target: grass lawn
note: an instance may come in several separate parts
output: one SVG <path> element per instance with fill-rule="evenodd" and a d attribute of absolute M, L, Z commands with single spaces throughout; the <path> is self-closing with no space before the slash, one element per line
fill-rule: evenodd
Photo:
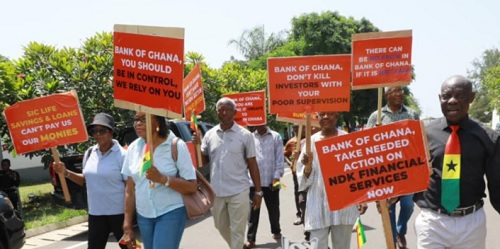
<path fill-rule="evenodd" d="M 22 210 L 24 219 L 26 226 L 26 230 L 50 224 L 68 220 L 71 218 L 88 214 L 86 210 L 76 210 L 55 204 L 52 196 L 53 188 L 52 184 L 50 183 L 42 183 L 24 186 L 20 186 L 19 190 L 22 202 Z M 35 197 L 31 199 L 27 195 L 33 194 Z"/>

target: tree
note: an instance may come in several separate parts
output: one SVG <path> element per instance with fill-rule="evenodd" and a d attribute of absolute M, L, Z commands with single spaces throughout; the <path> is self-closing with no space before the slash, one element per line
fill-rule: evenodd
<path fill-rule="evenodd" d="M 194 65 L 199 62 L 203 62 L 205 61 L 205 57 L 202 54 L 194 52 L 187 52 L 185 56 L 185 61 L 184 59 L 185 65 L 190 64 Z M 185 70 L 185 75 L 187 75 L 190 71 Z"/>
<path fill-rule="evenodd" d="M 496 48 L 485 50 L 481 57 L 474 60 L 472 64 L 474 68 L 470 71 L 468 71 L 468 77 L 473 80 L 476 91 L 476 98 L 470 108 L 469 112 L 472 117 L 484 123 L 489 123 L 492 118 L 492 110 L 499 107 L 498 103 L 496 103 L 498 98 L 498 89 L 499 85 L 495 83 L 496 76 L 495 75 L 495 68 L 500 65 L 500 51 Z"/>
<path fill-rule="evenodd" d="M 16 71 L 6 76 L 0 74 L 0 80 L 17 80 L 13 77 L 18 77 L 17 99 L 12 99 L 6 104 L 11 105 L 20 100 L 25 100 L 71 90 L 75 90 L 78 94 L 80 105 L 85 121 L 90 122 L 95 114 L 104 111 L 114 116 L 118 129 L 125 126 L 130 126 L 132 115 L 130 111 L 115 108 L 113 104 L 113 50 L 112 33 L 99 33 L 86 40 L 81 48 L 69 48 L 57 49 L 52 46 L 31 42 L 25 47 L 23 56 L 12 63 Z M 89 142 L 58 147 L 59 152 L 63 155 L 82 152 L 88 147 Z M 29 154 L 41 156 L 46 167 L 52 159 L 49 151 L 38 151 Z M 9 149 L 14 149 L 8 136 L 4 144 L 8 145 Z M 7 131 L 6 125 L 2 124 L 2 131 Z"/>
<path fill-rule="evenodd" d="M 306 14 L 300 16 L 292 19 L 291 40 L 296 41 L 302 41 L 306 44 L 303 50 L 303 55 L 343 54 L 347 54 L 351 53 L 352 34 L 366 32 L 377 32 L 380 30 L 365 18 L 358 21 L 351 17 L 348 18 L 341 15 L 337 12 L 327 11 L 320 14 L 316 13 Z M 351 105 L 350 112 L 343 114 L 343 119 L 352 131 L 357 122 L 362 123 L 366 122 L 367 117 L 374 111 L 372 107 L 377 106 L 378 91 L 374 89 L 362 90 L 353 91 L 351 95 Z"/>
<path fill-rule="evenodd" d="M 268 36 L 266 36 L 264 26 L 258 26 L 250 30 L 245 30 L 242 34 L 238 40 L 233 39 L 229 41 L 228 45 L 234 45 L 242 54 L 248 61 L 256 59 L 274 50 L 285 43 L 285 39 L 281 36 L 286 32 L 282 31 L 276 34 L 272 33 Z"/>
<path fill-rule="evenodd" d="M 490 110 L 495 109 L 499 110 L 500 108 L 500 101 L 498 97 L 500 93 L 500 62 L 498 62 L 495 66 L 491 67 L 487 70 L 486 71 L 484 79 L 484 84 L 488 90 L 487 95 L 489 97 L 490 105 L 489 103 L 490 109 Z"/>
<path fill-rule="evenodd" d="M 16 69 L 13 63 L 1 55 L 0 57 L 5 58 L 0 61 L 0 92 L 2 92 L 2 97 L 0 100 L 0 111 L 2 114 L 4 110 L 12 104 L 20 100 L 18 92 L 22 84 L 21 79 L 17 74 Z M 3 140 L 9 137 L 9 133 L 5 119 L 3 115 L 0 119 L 0 139 Z"/>

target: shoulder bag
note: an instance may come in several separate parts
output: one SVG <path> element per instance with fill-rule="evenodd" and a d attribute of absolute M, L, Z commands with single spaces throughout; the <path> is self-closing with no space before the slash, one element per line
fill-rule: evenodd
<path fill-rule="evenodd" d="M 210 184 L 200 172 L 196 169 L 196 174 L 197 188 L 196 192 L 192 194 L 183 194 L 183 198 L 187 213 L 188 218 L 191 219 L 197 218 L 203 216 L 213 205 L 215 197 L 215 193 Z M 172 142 L 172 157 L 177 167 L 177 139 L 179 138 L 175 137 Z M 179 176 L 179 173 L 176 174 Z"/>

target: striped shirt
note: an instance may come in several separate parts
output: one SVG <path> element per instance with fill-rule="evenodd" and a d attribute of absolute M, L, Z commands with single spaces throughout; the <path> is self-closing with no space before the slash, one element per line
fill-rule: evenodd
<path fill-rule="evenodd" d="M 284 156 L 281 136 L 276 132 L 267 127 L 267 131 L 262 136 L 256 130 L 253 135 L 255 141 L 256 157 L 259 169 L 261 185 L 263 187 L 270 187 L 274 179 L 279 179 L 283 176 L 284 172 Z M 251 185 L 254 186 L 252 181 L 250 178 Z"/>
<path fill-rule="evenodd" d="M 318 132 L 311 136 L 311 152 L 313 156 L 311 175 L 307 179 L 304 175 L 304 166 L 301 162 L 306 148 L 302 148 L 297 164 L 297 175 L 299 183 L 299 190 L 303 191 L 307 190 L 307 198 L 305 214 L 305 220 L 304 224 L 307 231 L 326 228 L 335 225 L 353 225 L 359 215 L 356 205 L 335 211 L 330 211 L 322 174 L 320 169 L 318 156 L 315 147 L 315 142 L 320 140 L 321 132 Z M 348 133 L 338 129 L 338 135 L 343 135 Z"/>
<path fill-rule="evenodd" d="M 410 119 L 415 120 L 419 120 L 419 116 L 417 112 L 412 109 L 403 105 L 401 106 L 400 110 L 396 112 L 392 112 L 392 111 L 386 104 L 381 110 L 381 123 L 382 125 L 387 124 L 398 121 Z M 377 110 L 370 115 L 366 127 L 368 128 L 373 127 L 376 125 L 377 119 Z"/>
<path fill-rule="evenodd" d="M 235 195 L 249 189 L 250 185 L 249 181 L 248 166 L 248 159 L 255 157 L 255 142 L 251 132 L 234 122 L 233 126 L 229 129 L 224 131 L 220 128 L 220 124 L 214 127 L 208 131 L 203 138 L 201 146 L 201 150 L 203 155 L 209 156 L 210 176 L 212 186 L 217 197 L 225 197 Z"/>

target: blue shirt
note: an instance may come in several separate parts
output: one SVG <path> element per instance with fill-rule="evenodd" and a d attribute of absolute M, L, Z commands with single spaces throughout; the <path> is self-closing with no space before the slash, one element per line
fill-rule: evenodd
<path fill-rule="evenodd" d="M 87 159 L 87 152 L 84 156 L 82 173 L 84 175 L 87 187 L 88 211 L 90 215 L 115 215 L 124 213 L 125 177 L 121 174 L 122 166 L 125 158 L 126 152 L 119 144 L 117 140 L 113 140 L 113 146 L 104 154 L 102 154 L 97 144 L 89 148 L 90 152 Z"/>
<path fill-rule="evenodd" d="M 256 159 L 258 164 L 260 176 L 261 186 L 264 187 L 270 187 L 274 179 L 279 179 L 283 176 L 284 172 L 284 158 L 283 143 L 280 134 L 274 131 L 267 127 L 267 131 L 262 135 L 259 134 L 258 131 L 254 131 L 253 135 L 255 140 L 256 155 Z M 253 181 L 251 181 L 252 187 L 253 185 Z"/>
<path fill-rule="evenodd" d="M 155 218 L 180 207 L 184 206 L 182 194 L 170 188 L 160 184 L 155 184 L 155 187 L 151 190 L 149 180 L 146 179 L 145 174 L 139 176 L 139 169 L 142 164 L 143 156 L 143 152 L 145 145 L 145 139 L 139 138 L 130 144 L 122 172 L 125 175 L 132 178 L 135 184 L 135 197 L 136 211 L 142 216 L 149 218 Z M 175 163 L 172 157 L 172 141 L 175 136 L 171 131 L 166 140 L 155 149 L 153 155 L 153 164 L 161 174 L 171 177 L 175 177 L 178 173 L 181 178 L 188 180 L 196 179 L 196 172 L 192 162 L 190 154 L 185 142 L 179 139 L 177 143 L 177 163 Z"/>

